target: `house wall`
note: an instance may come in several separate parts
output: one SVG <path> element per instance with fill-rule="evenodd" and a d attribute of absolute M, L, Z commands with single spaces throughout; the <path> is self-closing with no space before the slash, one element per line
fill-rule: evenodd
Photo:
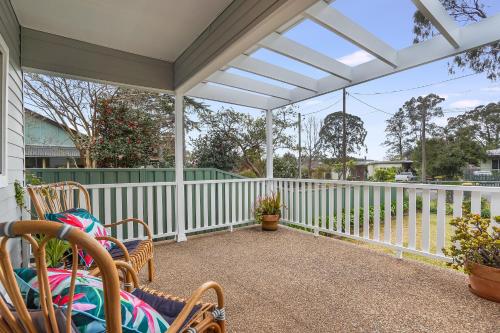
<path fill-rule="evenodd" d="M 56 126 L 40 117 L 34 116 L 28 112 L 25 113 L 25 145 L 36 145 L 66 147 L 76 147 L 66 131 L 58 126 Z"/>
<path fill-rule="evenodd" d="M 491 158 L 489 158 L 481 162 L 480 169 L 482 171 L 491 171 L 492 169 L 492 162 Z"/>
<path fill-rule="evenodd" d="M 20 215 L 20 211 L 15 202 L 14 180 L 24 181 L 24 134 L 23 91 L 23 83 L 20 56 L 20 27 L 11 5 L 9 1 L 0 1 L 0 33 L 8 45 L 10 57 L 8 103 L 8 117 L 7 122 L 8 126 L 7 139 L 8 144 L 7 151 L 7 162 L 8 186 L 0 189 L 1 222 L 19 219 Z M 13 252 L 13 264 L 19 264 L 21 259 L 20 252 L 16 252 L 21 248 L 11 241 Z"/>

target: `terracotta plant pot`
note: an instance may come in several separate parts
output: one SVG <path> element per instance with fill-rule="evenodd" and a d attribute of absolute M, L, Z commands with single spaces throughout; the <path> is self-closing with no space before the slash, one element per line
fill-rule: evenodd
<path fill-rule="evenodd" d="M 276 231 L 278 228 L 278 224 L 280 217 L 279 215 L 263 215 L 261 219 L 262 225 L 262 230 L 269 231 Z"/>
<path fill-rule="evenodd" d="M 496 302 L 500 302 L 500 269 L 479 264 L 475 263 L 469 263 L 468 265 L 470 269 L 469 280 L 469 288 L 471 292 L 480 297 Z"/>

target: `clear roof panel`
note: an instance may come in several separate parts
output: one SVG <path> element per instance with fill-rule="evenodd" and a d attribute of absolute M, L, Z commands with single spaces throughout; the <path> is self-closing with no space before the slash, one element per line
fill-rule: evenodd
<path fill-rule="evenodd" d="M 311 66 L 292 59 L 267 49 L 261 48 L 251 54 L 251 57 L 267 62 L 274 65 L 282 67 L 301 74 L 310 77 L 314 79 L 320 79 L 325 77 L 330 74 Z"/>
<path fill-rule="evenodd" d="M 305 19 L 300 23 L 296 25 L 284 33 L 285 36 L 316 51 L 320 52 L 334 59 L 336 59 L 350 66 L 354 66 L 373 59 L 373 57 L 355 45 L 346 40 L 327 29 L 309 19 Z"/>
<path fill-rule="evenodd" d="M 353 21 L 367 30 L 397 50 L 407 47 L 413 44 L 413 16 L 416 11 L 414 4 L 409 0 L 335 0 L 330 6 L 336 9 Z"/>
<path fill-rule="evenodd" d="M 265 77 L 252 73 L 242 70 L 235 68 L 231 67 L 226 70 L 226 72 L 233 74 L 239 75 L 244 77 L 249 78 L 266 83 L 278 86 L 286 89 L 290 89 L 290 90 L 295 88 L 295 86 L 276 80 L 269 78 Z"/>

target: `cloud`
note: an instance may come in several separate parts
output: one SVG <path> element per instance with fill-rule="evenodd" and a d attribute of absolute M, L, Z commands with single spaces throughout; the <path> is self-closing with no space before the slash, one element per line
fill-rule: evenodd
<path fill-rule="evenodd" d="M 456 108 L 472 108 L 482 104 L 484 104 L 484 102 L 480 100 L 474 99 L 463 99 L 465 100 L 461 100 L 451 103 L 451 105 L 449 106 Z"/>
<path fill-rule="evenodd" d="M 481 91 L 489 92 L 498 93 L 500 92 L 500 85 L 492 85 L 487 87 L 481 88 Z"/>
<path fill-rule="evenodd" d="M 355 52 L 337 59 L 339 61 L 349 66 L 355 66 L 369 61 L 375 58 L 370 54 L 365 51 L 361 50 Z"/>

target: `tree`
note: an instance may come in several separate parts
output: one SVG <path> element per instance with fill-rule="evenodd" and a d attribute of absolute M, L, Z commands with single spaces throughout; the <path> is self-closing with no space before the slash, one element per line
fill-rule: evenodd
<path fill-rule="evenodd" d="M 304 124 L 305 138 L 304 137 L 305 151 L 307 156 L 308 168 L 308 172 L 309 178 L 312 173 L 312 165 L 313 161 L 318 159 L 322 157 L 321 143 L 321 139 L 319 134 L 322 126 L 322 123 L 313 116 L 307 118 Z"/>
<path fill-rule="evenodd" d="M 410 146 L 408 138 L 408 128 L 407 119 L 404 111 L 401 107 L 392 117 L 386 120 L 387 125 L 385 130 L 386 134 L 386 139 L 383 144 L 388 147 L 389 156 L 392 158 L 397 158 L 401 160 L 405 157 L 404 156 L 408 151 L 411 146 Z"/>
<path fill-rule="evenodd" d="M 426 180 L 426 135 L 435 133 L 436 129 L 436 125 L 432 123 L 432 120 L 437 117 L 442 117 L 443 113 L 442 108 L 438 106 L 441 103 L 446 99 L 432 93 L 426 96 L 414 97 L 404 103 L 402 109 L 408 118 L 411 131 L 420 137 L 421 147 L 421 178 L 423 182 Z"/>
<path fill-rule="evenodd" d="M 191 155 L 191 159 L 194 166 L 200 168 L 217 168 L 226 171 L 232 171 L 236 168 L 241 157 L 237 147 L 233 145 L 230 141 L 226 140 L 224 133 L 214 130 L 210 130 L 208 133 L 194 140 L 193 144 L 194 148 Z"/>
<path fill-rule="evenodd" d="M 329 114 L 324 120 L 319 135 L 323 149 L 330 154 L 332 158 L 339 159 L 342 157 L 343 147 L 343 113 L 340 111 Z M 346 114 L 346 126 L 347 130 L 346 141 L 346 151 L 347 155 L 355 153 L 365 147 L 365 140 L 367 133 L 363 122 L 360 117 L 350 114 Z"/>
<path fill-rule="evenodd" d="M 96 140 L 97 144 L 93 147 L 92 152 L 98 167 L 126 168 L 130 168 L 148 165 L 151 159 L 158 150 L 158 146 L 160 142 L 160 124 L 144 110 L 140 108 L 132 107 L 126 103 L 109 99 L 103 99 L 98 102 L 96 110 L 95 131 L 97 133 Z"/>
<path fill-rule="evenodd" d="M 273 176 L 277 178 L 297 178 L 298 174 L 297 165 L 297 158 L 293 154 L 289 153 L 285 153 L 282 157 L 275 157 L 273 163 Z"/>
<path fill-rule="evenodd" d="M 470 139 L 475 141 L 486 149 L 493 149 L 500 146 L 500 102 L 496 103 L 490 103 L 486 105 L 482 105 L 478 106 L 474 109 L 456 117 L 450 118 L 448 120 L 447 131 L 453 134 L 459 133 L 463 135 L 467 132 L 470 136 Z"/>
<path fill-rule="evenodd" d="M 174 146 L 174 97 L 167 94 L 150 92 L 145 90 L 122 88 L 114 86 L 33 73 L 25 73 L 25 88 L 26 104 L 54 121 L 61 124 L 79 151 L 86 168 L 95 167 L 96 163 L 92 154 L 93 149 L 97 143 L 96 122 L 98 101 L 102 99 L 113 99 L 117 102 L 127 103 L 132 108 L 143 108 L 156 122 L 160 123 L 159 152 L 163 151 L 162 155 L 173 156 Z M 185 124 L 186 130 L 190 130 L 198 126 L 192 119 L 192 115 L 206 109 L 206 106 L 189 98 L 185 98 Z"/>
<path fill-rule="evenodd" d="M 241 158 L 241 168 L 245 169 L 249 169 L 258 177 L 263 177 L 265 170 L 263 160 L 266 144 L 266 122 L 265 115 L 254 117 L 250 115 L 237 112 L 232 109 L 223 109 L 217 112 L 205 110 L 199 114 L 200 122 L 208 133 L 217 133 L 229 144 L 238 150 L 238 154 Z M 275 148 L 292 148 L 294 144 L 293 136 L 285 130 L 290 127 L 295 125 L 295 109 L 292 107 L 286 107 L 273 111 L 273 140 Z"/>
<path fill-rule="evenodd" d="M 457 68 L 469 68 L 477 73 L 486 72 L 487 76 L 490 80 L 496 80 L 500 73 L 500 42 L 497 42 L 467 51 L 454 57 L 453 61 L 449 65 L 449 69 L 450 73 L 454 73 Z M 477 22 L 487 17 L 484 1 L 480 0 L 439 0 L 447 11 L 449 15 L 461 24 L 473 22 Z M 415 36 L 414 43 L 423 41 L 437 34 L 431 23 L 419 10 L 414 15 L 414 27 L 413 31 Z"/>

